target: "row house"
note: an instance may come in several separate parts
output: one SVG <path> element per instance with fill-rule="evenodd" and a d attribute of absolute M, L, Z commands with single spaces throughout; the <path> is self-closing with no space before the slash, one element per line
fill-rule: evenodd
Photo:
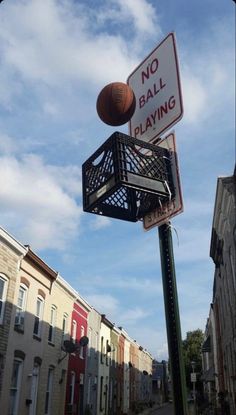
<path fill-rule="evenodd" d="M 90 305 L 55 271 L 51 268 L 28 246 L 24 246 L 0 227 L 0 403 L 1 413 L 8 415 L 80 415 L 85 414 L 90 415 L 127 414 L 135 410 L 138 403 L 147 404 L 151 398 L 151 386 L 150 377 L 152 365 L 152 356 L 133 340 L 122 327 L 117 327 Z"/>
<path fill-rule="evenodd" d="M 16 271 L 10 265 L 6 271 L 2 264 L 6 257 L 6 251 L 1 251 L 1 266 L 0 273 L 8 280 L 7 296 L 2 298 L 2 306 L 5 310 L 4 317 L 2 322 L 1 329 L 7 324 L 7 332 L 5 336 L 5 349 L 2 354 L 4 363 L 1 375 L 1 386 L 0 405 L 2 413 L 13 415 L 19 414 L 24 415 L 48 414 L 55 413 L 64 415 L 65 388 L 61 380 L 65 379 L 67 368 L 67 362 L 66 358 L 59 366 L 58 362 L 61 357 L 63 341 L 70 323 L 74 298 L 66 293 L 63 283 L 58 279 L 58 274 L 45 263 L 28 247 L 20 248 L 22 255 Z M 5 249 L 9 249 L 9 244 L 14 245 L 14 240 L 1 228 L 2 244 Z M 10 314 L 6 311 L 10 306 Z"/>
<path fill-rule="evenodd" d="M 67 379 L 66 386 L 65 415 L 83 415 L 85 392 L 85 381 L 86 359 L 86 353 L 88 342 L 87 331 L 88 319 L 88 315 L 91 310 L 91 308 L 87 302 L 64 280 L 60 276 L 60 281 L 63 282 L 63 286 L 67 291 L 68 295 L 71 295 L 74 301 L 69 330 L 66 330 L 63 344 L 64 356 L 60 360 L 61 362 L 68 353 Z"/>
<path fill-rule="evenodd" d="M 85 406 L 85 409 L 88 414 L 95 415 L 97 414 L 98 390 L 98 376 L 99 358 L 100 360 L 99 352 L 100 348 L 99 346 L 99 342 L 101 322 L 101 314 L 91 307 L 88 317 L 88 338 L 87 357 L 86 362 L 85 385 L 85 398 L 84 402 Z"/>
<path fill-rule="evenodd" d="M 236 414 L 236 168 L 233 176 L 218 178 L 215 203 L 211 238 L 210 255 L 215 265 L 213 292 L 213 298 L 208 321 L 205 333 L 205 340 L 203 346 L 203 379 L 205 383 L 205 390 L 208 395 L 210 400 L 216 401 L 216 406 L 221 406 L 226 413 Z"/>
<path fill-rule="evenodd" d="M 4 230 L 0 228 L 0 407 L 3 408 L 2 399 L 3 395 L 6 393 L 4 385 L 5 385 L 4 373 L 6 372 L 7 358 L 7 352 L 11 322 L 11 317 L 13 310 L 14 297 L 17 283 L 18 281 L 18 275 L 22 259 L 26 254 L 28 249 L 21 244 L 12 237 Z M 9 400 L 9 389 L 7 395 Z"/>

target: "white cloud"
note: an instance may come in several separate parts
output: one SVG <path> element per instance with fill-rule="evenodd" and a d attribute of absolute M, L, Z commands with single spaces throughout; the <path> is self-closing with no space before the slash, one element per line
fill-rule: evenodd
<path fill-rule="evenodd" d="M 92 294 L 86 296 L 86 300 L 95 308 L 101 313 L 106 314 L 107 318 L 111 321 L 113 322 L 113 318 L 117 318 L 119 307 L 119 302 L 116 298 L 109 294 Z"/>
<path fill-rule="evenodd" d="M 15 72 L 22 77 L 22 85 L 26 82 L 41 82 L 48 86 L 64 89 L 67 82 L 75 81 L 80 84 L 80 88 L 84 89 L 84 82 L 88 82 L 86 86 L 89 91 L 92 85 L 100 85 L 111 80 L 126 80 L 128 73 L 136 62 L 131 49 L 127 50 L 127 44 L 121 35 L 112 35 L 105 32 L 97 33 L 95 37 L 91 32 L 92 22 L 90 14 L 90 10 L 79 6 L 70 1 L 59 2 L 54 0 L 35 0 L 31 1 L 27 0 L 20 3 L 9 4 L 3 10 L 4 18 L 1 23 L 0 34 L 3 72 L 7 79 L 8 68 L 11 68 L 8 80 L 8 88 Z M 11 94 L 5 90 L 5 101 L 9 102 Z M 136 20 L 141 25 L 140 19 L 136 15 Z M 39 86 L 34 84 L 33 89 Z"/>
<path fill-rule="evenodd" d="M 128 325 L 137 324 L 137 321 L 140 325 L 141 323 L 141 319 L 148 317 L 150 314 L 150 313 L 146 308 L 145 310 L 139 307 L 135 307 L 133 308 L 127 308 L 124 312 L 119 314 L 119 324 L 126 326 Z"/>
<path fill-rule="evenodd" d="M 96 231 L 107 227 L 111 225 L 111 220 L 108 218 L 104 216 L 98 216 L 93 220 L 91 221 L 90 228 L 91 230 L 95 230 Z"/>
<path fill-rule="evenodd" d="M 193 75 L 190 70 L 182 76 L 182 80 L 183 90 L 184 112 L 184 121 L 187 123 L 195 123 L 200 120 L 198 119 L 204 117 L 204 110 L 206 105 L 207 99 L 207 93 L 205 88 L 201 79 Z"/>
<path fill-rule="evenodd" d="M 77 234 L 80 219 L 81 209 L 70 195 L 78 195 L 78 188 L 81 189 L 80 177 L 77 170 L 73 167 L 58 167 L 50 165 L 46 165 L 40 157 L 31 155 L 23 156 L 19 162 L 15 157 L 6 156 L 1 158 L 0 167 L 0 197 L 2 201 L 0 208 L 3 221 L 10 230 L 20 229 L 20 237 L 25 243 L 29 243 L 33 249 L 45 249 L 49 248 L 64 249 L 67 242 Z"/>
<path fill-rule="evenodd" d="M 159 28 L 157 24 L 157 19 L 154 7 L 149 3 L 145 0 L 113 0 L 113 5 L 119 9 L 108 9 L 107 17 L 111 17 L 115 20 L 130 22 L 131 26 L 133 24 L 138 33 L 144 34 L 145 33 L 153 35 L 153 34 L 158 32 Z"/>
<path fill-rule="evenodd" d="M 82 283 L 80 280 L 80 285 L 82 285 L 84 289 L 88 290 L 101 289 L 105 287 L 110 289 L 119 290 L 123 290 L 133 292 L 133 295 L 142 294 L 149 297 L 156 296 L 162 294 L 162 285 L 161 281 L 154 281 L 148 278 L 142 277 L 144 278 L 126 277 L 121 275 L 115 276 L 117 277 L 110 278 L 99 276 L 93 274 L 86 278 L 82 278 Z"/>

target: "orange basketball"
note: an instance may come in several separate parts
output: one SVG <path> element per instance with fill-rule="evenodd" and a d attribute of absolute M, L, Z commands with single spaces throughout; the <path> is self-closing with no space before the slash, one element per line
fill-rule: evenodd
<path fill-rule="evenodd" d="M 97 112 L 101 120 L 105 123 L 112 126 L 118 126 L 124 124 L 130 120 L 135 111 L 136 101 L 134 93 L 131 87 L 125 83 L 119 82 L 115 82 L 107 85 L 102 89 L 98 96 L 97 101 Z"/>

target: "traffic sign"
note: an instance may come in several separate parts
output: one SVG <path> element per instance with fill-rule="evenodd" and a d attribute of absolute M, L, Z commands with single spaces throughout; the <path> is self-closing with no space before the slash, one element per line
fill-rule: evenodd
<path fill-rule="evenodd" d="M 192 372 L 191 375 L 191 382 L 193 382 L 193 383 L 197 381 L 197 377 L 195 372 Z"/>
<path fill-rule="evenodd" d="M 136 109 L 129 123 L 129 134 L 135 138 L 145 141 L 151 141 L 176 123 L 183 116 L 183 107 L 178 64 L 175 37 L 174 33 L 170 33 L 147 57 L 131 74 L 126 81 L 133 89 L 136 99 Z"/>
<path fill-rule="evenodd" d="M 166 148 L 170 151 L 170 158 L 171 168 L 174 186 L 175 191 L 173 196 L 166 202 L 158 206 L 152 211 L 143 217 L 143 226 L 145 230 L 149 230 L 155 226 L 159 226 L 169 221 L 170 219 L 183 211 L 183 201 L 180 182 L 180 177 L 178 163 L 176 148 L 176 144 L 175 135 L 173 131 L 172 133 L 168 134 L 165 138 L 158 143 L 158 147 L 159 146 Z"/>

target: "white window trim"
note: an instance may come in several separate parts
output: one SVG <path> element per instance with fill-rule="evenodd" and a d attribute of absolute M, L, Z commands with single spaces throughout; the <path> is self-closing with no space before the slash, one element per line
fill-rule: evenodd
<path fill-rule="evenodd" d="M 75 372 L 73 371 L 71 371 L 70 386 L 71 390 L 70 391 L 70 400 L 69 404 L 73 405 L 74 401 L 75 384 Z"/>
<path fill-rule="evenodd" d="M 92 342 L 92 330 L 90 326 L 88 329 L 88 341 L 89 339 L 88 344 L 87 355 L 89 358 L 91 354 Z"/>
<path fill-rule="evenodd" d="M 77 342 L 76 341 L 77 331 L 77 324 L 76 320 L 73 320 L 72 323 L 72 337 L 71 335 L 73 343 Z"/>
<path fill-rule="evenodd" d="M 33 330 L 33 334 L 38 337 L 40 338 L 41 337 L 42 327 L 43 316 L 44 308 L 44 303 L 45 301 L 43 297 L 39 295 L 38 294 L 36 302 L 36 306 L 35 319 L 38 318 L 39 320 L 38 327 L 38 331 L 36 334 Z M 39 299 L 41 305 L 40 307 L 39 314 L 38 316 L 37 314 L 37 305 Z M 35 320 L 34 323 L 35 325 Z"/>
<path fill-rule="evenodd" d="M 54 305 L 52 305 L 50 309 L 50 319 L 49 326 L 48 341 L 49 343 L 54 344 L 55 342 L 55 331 L 56 327 L 57 313 L 57 307 Z M 51 339 L 49 339 L 50 329 L 51 328 L 52 335 L 51 333 Z"/>
<path fill-rule="evenodd" d="M 15 321 L 15 325 L 20 325 L 24 326 L 24 322 L 26 307 L 27 302 L 28 288 L 25 284 L 21 283 L 18 290 L 17 302 L 16 309 Z M 19 306 L 18 302 L 19 300 L 19 294 L 21 289 L 22 289 L 24 293 L 23 296 L 23 302 L 22 306 Z"/>
<path fill-rule="evenodd" d="M 8 285 L 9 281 L 7 277 L 3 274 L 1 272 L 0 276 L 0 279 L 4 282 L 2 298 L 1 299 L 2 306 L 1 309 L 0 320 L 0 324 L 3 324 L 5 308 L 7 293 Z"/>
<path fill-rule="evenodd" d="M 50 415 L 51 413 L 51 407 L 53 387 L 53 383 L 54 369 L 53 367 L 49 367 L 48 372 L 47 382 L 46 389 L 46 398 L 47 400 L 47 393 L 48 395 L 48 406 L 47 408 L 45 407 L 45 412 L 44 410 L 45 415 Z M 46 401 L 45 402 L 45 406 L 46 406 Z"/>
<path fill-rule="evenodd" d="M 87 392 L 87 405 L 90 405 L 91 401 L 91 389 L 92 381 L 92 377 L 89 373 L 88 377 L 88 381 Z"/>
<path fill-rule="evenodd" d="M 19 362 L 19 366 L 17 376 L 16 387 L 10 386 L 10 391 L 16 389 L 16 398 L 13 410 L 14 411 L 10 414 L 13 415 L 18 415 L 18 408 L 19 404 L 20 392 L 22 380 L 23 364 L 23 360 L 19 358 L 14 358 L 13 363 L 12 369 L 13 371 L 14 364 L 15 362 Z"/>
<path fill-rule="evenodd" d="M 79 357 L 82 359 L 84 358 L 84 348 L 85 347 L 81 346 L 80 347 Z M 81 338 L 83 337 L 85 333 L 85 329 L 84 326 L 81 326 L 80 331 L 81 336 L 79 337 Z"/>
<path fill-rule="evenodd" d="M 63 345 L 65 340 L 69 339 L 67 338 L 69 334 L 68 333 L 68 323 L 69 317 L 67 313 L 65 313 L 63 314 L 62 327 L 62 347 Z"/>

